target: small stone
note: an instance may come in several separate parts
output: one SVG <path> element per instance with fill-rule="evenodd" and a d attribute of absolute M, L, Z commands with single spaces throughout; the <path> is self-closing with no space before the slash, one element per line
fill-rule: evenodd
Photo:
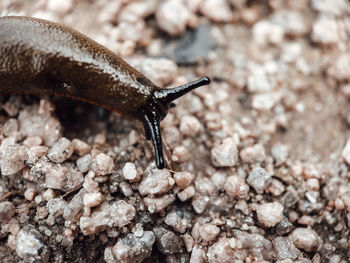
<path fill-rule="evenodd" d="M 9 222 L 12 218 L 15 213 L 16 208 L 14 206 L 11 202 L 7 201 L 3 201 L 1 202 L 0 203 L 0 223 L 5 224 Z"/>
<path fill-rule="evenodd" d="M 271 153 L 273 158 L 275 159 L 276 163 L 276 165 L 280 165 L 286 162 L 288 155 L 288 147 L 282 144 L 278 143 L 276 143 L 271 149 Z"/>
<path fill-rule="evenodd" d="M 191 235 L 186 233 L 183 236 L 184 243 L 186 247 L 187 252 L 191 252 L 194 245 L 194 241 Z"/>
<path fill-rule="evenodd" d="M 241 199 L 245 199 L 248 195 L 249 190 L 249 186 L 245 183 L 244 179 L 239 176 L 235 175 L 233 176 L 229 176 L 226 180 L 224 187 L 224 188 L 228 195 L 232 196 L 234 198 Z"/>
<path fill-rule="evenodd" d="M 232 259 L 234 259 L 234 252 L 231 248 L 230 246 L 229 239 L 225 237 L 221 238 L 220 238 L 218 242 L 209 247 L 207 254 L 208 260 L 209 263 L 218 263 L 216 262 L 224 263 L 228 263 L 232 262 Z"/>
<path fill-rule="evenodd" d="M 200 7 L 201 12 L 210 19 L 215 22 L 220 22 L 225 23 L 229 22 L 233 19 L 233 15 L 228 2 L 224 0 L 204 0 Z"/>
<path fill-rule="evenodd" d="M 200 229 L 199 228 L 201 238 L 205 241 L 211 241 L 215 240 L 217 236 L 220 233 L 220 229 L 216 226 L 212 224 L 205 224 L 201 226 Z"/>
<path fill-rule="evenodd" d="M 145 205 L 150 213 L 157 213 L 161 211 L 167 207 L 169 205 L 175 201 L 175 197 L 174 196 L 169 194 L 165 194 L 165 195 L 158 197 L 145 197 L 143 200 Z"/>
<path fill-rule="evenodd" d="M 48 255 L 48 250 L 46 246 L 43 242 L 43 238 L 41 234 L 35 229 L 33 225 L 25 225 L 19 232 L 16 239 L 16 252 L 18 256 L 26 260 L 26 262 L 32 262 L 36 261 L 40 262 L 44 262 Z"/>
<path fill-rule="evenodd" d="M 10 118 L 5 122 L 1 128 L 2 128 L 2 131 L 3 135 L 7 137 L 12 135 L 16 132 L 18 131 L 18 121 L 16 119 Z"/>
<path fill-rule="evenodd" d="M 81 212 L 83 209 L 83 196 L 85 195 L 86 191 L 83 189 L 81 189 L 72 199 L 69 203 L 64 209 L 63 217 L 66 221 L 75 222 L 79 220 Z"/>
<path fill-rule="evenodd" d="M 278 180 L 273 178 L 270 183 L 267 189 L 267 191 L 271 193 L 271 194 L 275 196 L 279 196 L 285 191 L 285 187 L 283 183 L 282 182 Z"/>
<path fill-rule="evenodd" d="M 62 136 L 62 131 L 63 129 L 61 124 L 56 118 L 52 117 L 50 117 L 46 122 L 44 126 L 44 129 L 42 137 L 43 137 L 44 141 L 46 146 L 53 146 Z M 42 123 L 40 123 L 41 127 L 41 131 L 42 129 Z"/>
<path fill-rule="evenodd" d="M 331 16 L 323 15 L 319 15 L 318 19 L 314 22 L 312 29 L 311 38 L 314 42 L 324 45 L 333 45 L 339 43 L 342 39 L 340 28 L 336 20 Z"/>
<path fill-rule="evenodd" d="M 170 226 L 176 231 L 180 233 L 185 233 L 187 229 L 191 227 L 192 215 L 191 213 L 185 210 L 181 209 L 176 209 L 178 210 L 173 210 L 169 213 L 166 216 L 164 220 L 165 223 Z"/>
<path fill-rule="evenodd" d="M 28 152 L 28 156 L 27 163 L 31 165 L 35 165 L 41 157 L 45 156 L 48 152 L 49 148 L 46 146 L 34 146 L 30 148 Z"/>
<path fill-rule="evenodd" d="M 35 189 L 31 188 L 27 188 L 24 194 L 25 199 L 29 201 L 33 201 L 36 194 L 36 193 Z"/>
<path fill-rule="evenodd" d="M 74 153 L 81 157 L 87 154 L 91 151 L 91 146 L 83 141 L 75 138 L 75 139 L 72 140 L 73 150 Z"/>
<path fill-rule="evenodd" d="M 192 186 L 188 186 L 190 187 L 185 188 L 183 191 L 179 192 L 177 196 L 178 196 L 179 200 L 183 202 L 188 200 L 194 196 L 196 192 L 195 193 L 195 188 Z"/>
<path fill-rule="evenodd" d="M 196 263 L 196 262 L 200 263 L 204 263 L 206 258 L 206 253 L 203 248 L 202 249 L 199 245 L 195 245 L 192 250 L 190 261 L 190 263 Z"/>
<path fill-rule="evenodd" d="M 271 84 L 267 74 L 264 67 L 262 66 L 255 65 L 251 67 L 250 67 L 248 79 L 248 85 L 247 87 L 249 92 L 254 93 L 259 93 L 270 92 L 273 88 L 272 84 Z"/>
<path fill-rule="evenodd" d="M 181 189 L 183 189 L 189 186 L 192 182 L 194 178 L 194 175 L 192 173 L 186 172 L 178 172 L 173 175 L 176 185 Z"/>
<path fill-rule="evenodd" d="M 285 33 L 283 29 L 280 25 L 274 24 L 268 21 L 264 20 L 260 20 L 259 22 L 255 23 L 252 29 L 253 37 L 254 42 L 261 46 L 267 46 L 268 44 L 279 45 L 283 42 Z"/>
<path fill-rule="evenodd" d="M 349 138 L 342 152 L 342 157 L 345 162 L 349 165 L 350 165 L 350 140 Z"/>
<path fill-rule="evenodd" d="M 99 135 L 98 133 L 95 137 L 94 142 L 96 144 L 102 145 L 106 143 L 107 139 L 105 134 L 101 133 Z"/>
<path fill-rule="evenodd" d="M 141 262 L 151 255 L 153 245 L 155 241 L 155 237 L 152 231 L 144 231 L 142 237 L 135 236 L 134 234 L 130 233 L 126 236 L 118 239 L 118 241 L 113 248 L 113 253 L 116 259 L 116 260 L 110 262 L 132 263 Z"/>
<path fill-rule="evenodd" d="M 247 179 L 247 183 L 252 187 L 254 188 L 257 193 L 263 193 L 264 191 L 269 185 L 271 181 L 271 177 L 264 169 L 260 167 L 256 167 L 250 173 Z"/>
<path fill-rule="evenodd" d="M 113 159 L 109 156 L 103 153 L 99 153 L 94 159 L 91 166 L 92 166 L 92 170 L 98 175 L 104 175 L 111 174 L 115 167 Z"/>
<path fill-rule="evenodd" d="M 179 35 L 185 31 L 186 27 L 190 20 L 193 15 L 186 7 L 181 1 L 173 0 L 168 0 L 161 3 L 158 7 L 156 14 L 156 18 L 158 26 L 163 30 L 168 33 L 172 35 Z"/>
<path fill-rule="evenodd" d="M 57 163 L 61 163 L 70 158 L 73 153 L 73 146 L 71 142 L 71 141 L 64 137 L 63 137 L 50 148 L 47 157 L 53 162 Z"/>
<path fill-rule="evenodd" d="M 46 209 L 49 214 L 49 216 L 46 221 L 47 224 L 51 226 L 55 224 L 56 222 L 56 218 L 64 214 L 64 210 L 67 205 L 67 202 L 61 198 L 53 198 L 48 201 L 46 205 Z"/>
<path fill-rule="evenodd" d="M 127 162 L 124 166 L 122 170 L 124 178 L 127 180 L 132 181 L 137 177 L 137 171 L 135 165 L 133 163 Z"/>
<path fill-rule="evenodd" d="M 23 144 L 29 148 L 31 148 L 35 146 L 39 146 L 42 145 L 43 141 L 43 139 L 39 136 L 30 136 L 26 138 L 23 142 Z"/>
<path fill-rule="evenodd" d="M 57 0 L 48 0 L 47 3 L 47 9 L 52 12 L 56 13 L 60 15 L 64 15 L 68 13 L 73 7 L 73 0 L 67 0 L 63 1 Z"/>
<path fill-rule="evenodd" d="M 93 207 L 97 206 L 103 201 L 103 197 L 102 193 L 98 192 L 96 193 L 86 193 L 84 196 L 83 200 L 84 206 L 89 207 Z"/>
<path fill-rule="evenodd" d="M 180 123 L 180 128 L 179 128 L 182 134 L 186 136 L 193 136 L 197 134 L 199 132 L 201 128 L 201 124 L 197 118 L 191 115 L 187 115 L 187 116 L 182 117 Z"/>
<path fill-rule="evenodd" d="M 175 254 L 182 253 L 184 249 L 183 250 L 184 244 L 182 238 L 171 231 L 168 230 L 162 227 L 156 227 L 152 230 L 156 238 L 156 241 L 157 247 L 162 254 L 169 255 Z"/>
<path fill-rule="evenodd" d="M 146 174 L 146 175 L 141 182 L 138 189 L 141 195 L 157 195 L 162 194 L 167 192 L 172 188 L 175 183 L 174 179 L 172 178 L 170 173 L 169 171 L 164 169 L 162 170 L 154 169 Z"/>
<path fill-rule="evenodd" d="M 327 68 L 327 73 L 330 77 L 334 78 L 338 81 L 349 81 L 350 79 L 350 55 L 348 54 L 344 54 L 340 55 L 336 58 L 331 60 L 330 64 Z"/>
<path fill-rule="evenodd" d="M 320 250 L 322 246 L 322 240 L 314 230 L 307 228 L 297 228 L 287 237 L 290 238 L 296 247 L 303 250 L 307 252 L 315 252 L 320 251 Z"/>
<path fill-rule="evenodd" d="M 236 165 L 238 158 L 238 152 L 236 143 L 235 143 L 233 138 L 227 138 L 223 140 L 222 144 L 218 146 L 213 148 L 211 151 L 211 159 L 214 166 L 219 167 L 232 167 Z"/>
<path fill-rule="evenodd" d="M 139 60 L 138 63 L 133 63 L 134 66 L 153 81 L 154 83 L 155 84 L 162 87 L 167 85 L 171 83 L 175 78 L 177 76 L 178 68 L 175 62 L 171 60 L 163 58 L 146 58 L 148 59 Z"/>
<path fill-rule="evenodd" d="M 56 195 L 55 192 L 51 189 L 50 188 L 46 190 L 42 195 L 43 198 L 47 201 L 51 200 L 51 199 L 55 198 Z"/>
<path fill-rule="evenodd" d="M 241 150 L 240 155 L 241 158 L 244 163 L 249 163 L 262 162 L 265 160 L 266 156 L 264 147 L 260 144 L 255 144 L 254 146 L 248 147 L 245 148 Z"/>
<path fill-rule="evenodd" d="M 266 227 L 272 227 L 276 225 L 278 223 L 282 221 L 283 217 L 283 211 L 284 207 L 280 204 L 276 202 L 271 202 L 273 203 L 266 203 L 259 205 L 256 212 L 257 212 L 257 216 L 260 223 Z"/>
<path fill-rule="evenodd" d="M 133 191 L 130 185 L 131 184 L 129 184 L 125 182 L 121 182 L 119 185 L 120 189 L 124 196 L 129 197 L 131 197 L 133 195 Z"/>
<path fill-rule="evenodd" d="M 209 203 L 210 199 L 207 195 L 201 195 L 197 194 L 199 195 L 195 195 L 192 201 L 192 206 L 194 210 L 197 214 L 200 214 L 204 212 L 206 208 Z"/>
<path fill-rule="evenodd" d="M 289 259 L 293 259 L 294 261 L 297 257 L 301 256 L 301 252 L 297 249 L 291 241 L 291 240 L 285 237 L 277 237 L 273 239 L 272 243 L 278 260 Z"/>
<path fill-rule="evenodd" d="M 182 163 L 190 160 L 190 154 L 188 150 L 185 146 L 181 145 L 175 147 L 172 153 L 172 160 L 175 162 Z"/>
<path fill-rule="evenodd" d="M 80 172 L 85 173 L 89 170 L 92 159 L 92 158 L 91 154 L 87 154 L 83 156 L 78 159 L 77 159 L 76 163 L 78 168 Z"/>
<path fill-rule="evenodd" d="M 94 192 L 98 192 L 99 190 L 99 186 L 98 182 L 94 181 L 95 173 L 93 171 L 89 171 L 87 175 L 85 177 L 84 181 L 83 186 L 86 191 L 90 193 Z"/>
<path fill-rule="evenodd" d="M 7 146 L 6 150 L 5 150 L 3 158 L 0 159 L 0 163 L 1 173 L 3 176 L 10 175 L 20 172 L 25 166 L 25 162 L 28 158 L 27 149 L 27 147 L 14 144 L 15 145 L 11 145 Z"/>
<path fill-rule="evenodd" d="M 95 234 L 99 232 L 103 231 L 108 228 L 117 227 L 122 227 L 130 223 L 135 216 L 136 212 L 135 208 L 130 204 L 123 200 L 118 200 L 118 201 L 110 203 L 107 201 L 105 201 L 93 211 L 89 217 L 83 215 L 80 219 L 80 227 L 83 235 L 88 235 Z"/>

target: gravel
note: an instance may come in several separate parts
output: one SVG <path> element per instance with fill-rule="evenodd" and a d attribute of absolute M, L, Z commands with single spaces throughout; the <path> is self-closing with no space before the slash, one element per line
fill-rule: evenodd
<path fill-rule="evenodd" d="M 0 262 L 221 262 L 349 262 L 350 183 L 349 100 L 350 89 L 349 2 L 345 0 L 274 1 L 218 0 L 70 1 L 19 1 L 7 8 L 9 1 L 0 1 L 1 14 L 34 16 L 50 19 L 75 28 L 118 54 L 161 88 L 175 87 L 203 76 L 211 77 L 211 84 L 193 91 L 176 101 L 177 107 L 171 108 L 161 124 L 167 170 L 155 169 L 153 145 L 145 139 L 142 125 L 138 122 L 84 103 L 54 96 L 5 95 L 0 97 L 0 245 Z"/>

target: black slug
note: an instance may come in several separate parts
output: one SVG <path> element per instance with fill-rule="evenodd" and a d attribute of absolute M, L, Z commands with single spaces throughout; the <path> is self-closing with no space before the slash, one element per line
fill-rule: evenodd
<path fill-rule="evenodd" d="M 0 18 L 0 94 L 50 94 L 68 97 L 98 105 L 126 116 L 136 118 L 143 123 L 147 140 L 152 139 L 155 151 L 157 168 L 161 169 L 165 167 L 163 155 L 160 122 L 166 115 L 172 101 L 182 96 L 193 89 L 210 83 L 210 79 L 206 77 L 172 89 L 163 89 L 156 86 L 150 80 L 111 51 L 84 35 L 71 28 L 48 21 L 34 18 L 9 16 Z"/>

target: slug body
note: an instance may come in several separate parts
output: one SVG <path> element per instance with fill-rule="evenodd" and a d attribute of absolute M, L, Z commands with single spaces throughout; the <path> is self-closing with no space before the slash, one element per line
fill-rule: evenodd
<path fill-rule="evenodd" d="M 205 77 L 193 82 L 171 89 L 162 89 L 153 84 L 150 80 L 111 51 L 84 35 L 71 28 L 41 19 L 25 17 L 1 17 L 0 22 L 0 94 L 50 94 L 68 97 L 98 105 L 108 109 L 139 120 L 144 124 L 146 139 L 152 139 L 156 154 L 156 164 L 158 168 L 164 168 L 164 162 L 162 148 L 162 142 L 159 123 L 166 115 L 172 101 L 200 86 L 211 83 L 209 78 Z"/>

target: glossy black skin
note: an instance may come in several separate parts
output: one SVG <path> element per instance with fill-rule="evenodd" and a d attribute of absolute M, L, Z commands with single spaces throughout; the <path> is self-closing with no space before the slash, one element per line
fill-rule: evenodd
<path fill-rule="evenodd" d="M 156 153 L 156 164 L 158 168 L 165 168 L 162 149 L 162 142 L 159 123 L 166 115 L 171 101 L 195 88 L 210 83 L 209 79 L 205 77 L 195 83 L 170 90 L 172 94 L 168 96 L 169 90 L 161 89 L 155 85 L 146 77 L 112 52 L 96 42 L 71 28 L 48 21 L 40 19 L 25 17 L 1 17 L 0 22 L 0 94 L 51 94 L 73 98 L 95 104 L 130 117 L 136 118 L 144 123 L 146 138 L 152 140 Z"/>

